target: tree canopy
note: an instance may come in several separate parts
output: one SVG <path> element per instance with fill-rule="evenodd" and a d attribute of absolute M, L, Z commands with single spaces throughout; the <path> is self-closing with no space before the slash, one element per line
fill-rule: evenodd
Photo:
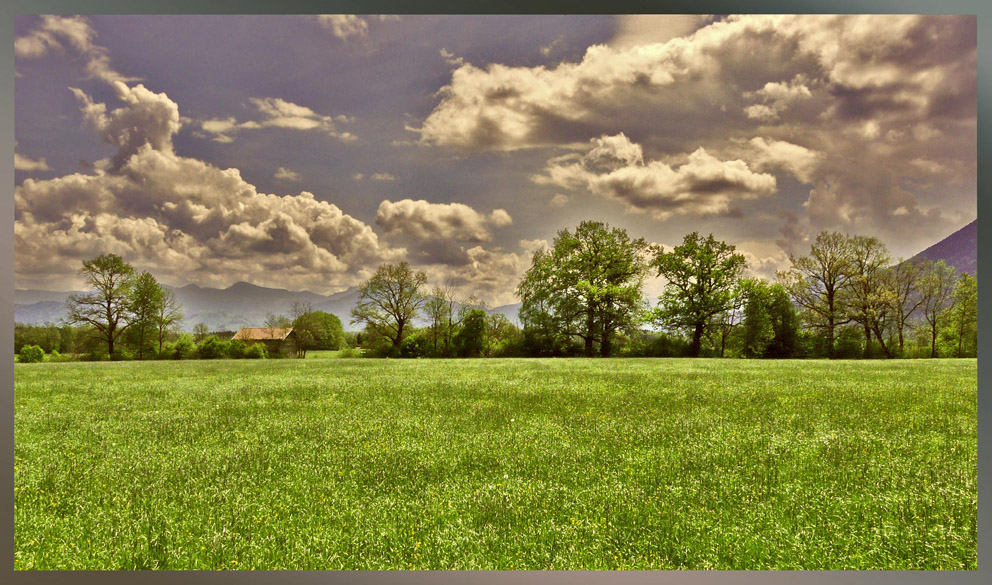
<path fill-rule="evenodd" d="M 577 336 L 583 340 L 586 356 L 594 355 L 598 343 L 600 356 L 609 356 L 612 352 L 614 337 L 618 331 L 634 328 L 645 309 L 642 299 L 643 280 L 647 272 L 647 244 L 643 238 L 631 239 L 624 229 L 613 228 L 602 222 L 584 221 L 572 232 L 566 229 L 559 232 L 550 250 L 540 250 L 533 255 L 532 265 L 517 288 L 522 304 L 520 314 L 526 328 L 539 329 L 548 337 Z"/>
<path fill-rule="evenodd" d="M 658 320 L 666 327 L 691 330 L 692 339 L 689 349 L 690 356 L 697 357 L 700 353 L 702 337 L 708 322 L 715 315 L 731 308 L 734 297 L 734 286 L 741 277 L 746 266 L 746 261 L 743 255 L 736 253 L 734 246 L 715 239 L 713 235 L 703 238 L 696 231 L 684 236 L 683 244 L 676 247 L 670 252 L 658 251 L 652 263 L 658 274 L 668 281 L 665 287 L 657 314 Z"/>

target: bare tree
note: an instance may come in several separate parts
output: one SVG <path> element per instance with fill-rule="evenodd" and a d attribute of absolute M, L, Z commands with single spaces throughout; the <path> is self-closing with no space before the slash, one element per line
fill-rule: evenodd
<path fill-rule="evenodd" d="M 176 298 L 174 293 L 171 289 L 163 288 L 162 299 L 155 317 L 155 321 L 158 335 L 158 350 L 161 352 L 167 335 L 175 330 L 176 326 L 183 320 L 183 314 L 181 311 L 181 305 Z"/>
<path fill-rule="evenodd" d="M 797 258 L 790 255 L 792 266 L 790 270 L 779 274 L 779 279 L 788 291 L 794 302 L 804 309 L 806 318 L 810 325 L 822 330 L 826 337 L 828 356 L 834 356 L 835 328 L 851 321 L 846 315 L 841 292 L 848 280 L 851 264 L 850 251 L 847 237 L 840 233 L 823 231 L 819 234 L 811 247 L 810 255 Z"/>
<path fill-rule="evenodd" d="M 916 261 L 901 261 L 888 271 L 888 286 L 893 294 L 893 327 L 897 330 L 899 352 L 902 353 L 904 346 L 904 331 L 907 323 L 912 315 L 923 305 L 924 297 L 920 294 L 921 278 L 923 274 L 922 264 Z"/>

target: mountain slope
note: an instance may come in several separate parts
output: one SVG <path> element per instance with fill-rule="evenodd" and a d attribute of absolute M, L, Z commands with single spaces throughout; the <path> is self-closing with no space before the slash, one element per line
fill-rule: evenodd
<path fill-rule="evenodd" d="M 915 255 L 911 260 L 930 260 L 935 262 L 941 260 L 957 269 L 959 273 L 965 272 L 977 276 L 977 219 L 952 234 Z"/>

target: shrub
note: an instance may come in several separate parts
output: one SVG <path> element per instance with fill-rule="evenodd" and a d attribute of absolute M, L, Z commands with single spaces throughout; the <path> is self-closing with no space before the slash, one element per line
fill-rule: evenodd
<path fill-rule="evenodd" d="M 260 343 L 256 343 L 248 346 L 244 353 L 244 357 L 248 359 L 263 359 L 268 357 L 265 345 Z"/>
<path fill-rule="evenodd" d="M 247 344 L 243 341 L 239 339 L 228 341 L 227 350 L 227 356 L 233 359 L 241 359 L 245 358 L 245 355 L 248 348 Z"/>
<path fill-rule="evenodd" d="M 351 347 L 347 347 L 339 352 L 338 357 L 341 358 L 352 358 L 361 356 L 361 352 L 355 348 Z"/>
<path fill-rule="evenodd" d="M 192 335 L 187 333 L 183 333 L 172 346 L 172 359 L 187 359 L 194 356 L 196 349 L 196 345 Z"/>
<path fill-rule="evenodd" d="M 400 352 L 400 356 L 404 358 L 414 358 L 425 357 L 429 355 L 432 349 L 431 340 L 423 332 L 419 331 L 406 338 L 401 342 Z"/>
<path fill-rule="evenodd" d="M 209 336 L 200 343 L 196 348 L 196 356 L 200 359 L 218 359 L 223 357 L 227 354 L 228 346 L 227 342 L 221 340 L 214 336 Z"/>
<path fill-rule="evenodd" d="M 22 363 L 36 363 L 44 361 L 45 354 L 44 350 L 40 347 L 36 345 L 23 345 L 19 354 L 19 361 Z"/>

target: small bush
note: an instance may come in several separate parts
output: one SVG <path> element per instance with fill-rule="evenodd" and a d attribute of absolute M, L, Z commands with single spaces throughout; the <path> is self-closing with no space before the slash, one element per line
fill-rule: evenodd
<path fill-rule="evenodd" d="M 196 356 L 200 359 L 217 359 L 227 356 L 228 346 L 227 342 L 219 340 L 216 336 L 210 336 L 203 340 L 196 348 Z"/>
<path fill-rule="evenodd" d="M 239 339 L 228 341 L 227 350 L 227 354 L 229 358 L 236 359 L 242 359 L 246 357 L 245 355 L 248 348 L 247 344 L 243 341 Z"/>
<path fill-rule="evenodd" d="M 418 331 L 406 338 L 401 343 L 400 352 L 400 356 L 404 358 L 414 358 L 425 357 L 429 355 L 432 348 L 430 339 L 422 332 Z"/>
<path fill-rule="evenodd" d="M 244 357 L 248 359 L 263 359 L 268 357 L 265 344 L 257 343 L 248 346 L 244 353 Z"/>
<path fill-rule="evenodd" d="M 43 349 L 36 345 L 26 345 L 21 348 L 19 355 L 19 361 L 22 363 L 35 363 L 42 362 L 45 357 L 45 353 Z"/>
<path fill-rule="evenodd" d="M 361 356 L 361 352 L 355 348 L 351 347 L 347 347 L 339 352 L 338 357 L 341 358 L 353 358 Z"/>
<path fill-rule="evenodd" d="M 172 359 L 188 359 L 195 356 L 196 346 L 192 335 L 184 332 L 172 345 Z"/>

